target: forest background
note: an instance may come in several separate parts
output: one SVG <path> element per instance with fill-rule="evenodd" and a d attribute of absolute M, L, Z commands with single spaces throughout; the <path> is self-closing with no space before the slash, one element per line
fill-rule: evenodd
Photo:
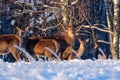
<path fill-rule="evenodd" d="M 93 42 L 92 44 L 98 43 L 99 45 L 106 54 L 110 57 L 114 59 L 116 58 L 119 59 L 120 57 L 119 43 L 120 45 L 119 37 L 120 33 L 119 29 L 120 25 L 119 20 L 120 14 L 120 1 L 118 0 L 0 0 L 0 34 L 15 34 L 16 32 L 15 28 L 18 26 L 19 27 L 22 29 L 25 29 L 28 25 L 34 33 L 30 35 L 50 36 L 57 35 L 61 35 L 62 31 L 60 27 L 58 27 L 61 23 L 63 24 L 72 25 L 74 33 L 75 34 L 77 33 L 84 38 L 90 38 L 94 41 Z M 90 51 L 93 46 L 91 44 L 86 52 L 88 54 L 89 50 Z M 75 48 L 77 47 L 77 41 L 75 41 L 76 45 Z M 88 56 L 90 57 L 91 56 L 87 55 Z"/>

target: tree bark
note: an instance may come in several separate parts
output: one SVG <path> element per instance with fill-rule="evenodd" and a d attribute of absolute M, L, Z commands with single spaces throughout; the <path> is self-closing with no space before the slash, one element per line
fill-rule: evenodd
<path fill-rule="evenodd" d="M 118 34 L 119 36 L 118 30 L 119 32 L 118 28 L 119 24 L 118 26 L 119 22 L 119 3 L 120 5 L 119 0 L 104 0 L 105 2 L 106 10 L 107 22 L 109 30 L 112 30 L 110 31 L 114 33 L 114 37 L 111 33 L 110 35 L 109 39 L 110 37 L 110 43 L 113 45 L 110 45 L 112 57 L 113 59 L 118 58 L 119 58 L 119 38 Z"/>
<path fill-rule="evenodd" d="M 114 6 L 114 20 L 113 21 L 114 25 L 114 29 L 115 37 L 114 35 L 113 39 L 114 37 L 113 42 L 115 48 L 115 52 L 118 59 L 119 57 L 119 27 L 118 29 L 119 25 L 119 19 L 120 15 L 119 17 L 120 8 L 119 10 L 120 2 L 119 0 L 113 0 Z"/>
<path fill-rule="evenodd" d="M 64 3 L 64 5 L 61 5 L 62 11 L 62 15 L 63 19 L 62 17 L 63 23 L 64 24 L 66 24 L 67 26 L 68 22 L 67 10 L 68 12 L 67 8 L 68 10 L 68 0 L 61 0 L 61 3 Z"/>

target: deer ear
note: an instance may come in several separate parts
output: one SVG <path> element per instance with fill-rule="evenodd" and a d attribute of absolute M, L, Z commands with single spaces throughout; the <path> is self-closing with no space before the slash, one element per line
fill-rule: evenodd
<path fill-rule="evenodd" d="M 23 31 L 25 30 L 20 29 L 18 26 L 16 27 L 17 31 L 25 32 Z"/>
<path fill-rule="evenodd" d="M 78 38 L 77 39 L 80 43 L 82 40 Z"/>
<path fill-rule="evenodd" d="M 17 26 L 16 29 L 19 30 L 21 29 Z"/>

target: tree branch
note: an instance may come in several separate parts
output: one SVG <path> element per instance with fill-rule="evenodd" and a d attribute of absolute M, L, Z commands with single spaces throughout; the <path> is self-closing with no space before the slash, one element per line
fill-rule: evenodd
<path fill-rule="evenodd" d="M 96 27 L 93 25 L 91 27 L 88 25 L 82 25 L 78 28 L 77 33 L 82 27 L 85 28 L 89 28 L 96 29 L 103 32 L 106 32 L 115 36 L 116 35 L 112 32 L 108 30 L 106 30 Z"/>
<path fill-rule="evenodd" d="M 114 45 L 112 43 L 102 40 L 97 40 L 97 42 L 106 43 L 104 44 Z"/>
<path fill-rule="evenodd" d="M 75 1 L 71 3 L 73 5 L 77 3 L 78 1 L 79 0 L 75 0 Z"/>
<path fill-rule="evenodd" d="M 37 26 L 36 28 L 37 28 L 45 32 L 50 29 L 53 29 L 58 26 L 61 25 L 60 23 L 54 26 L 45 28 L 41 28 Z"/>

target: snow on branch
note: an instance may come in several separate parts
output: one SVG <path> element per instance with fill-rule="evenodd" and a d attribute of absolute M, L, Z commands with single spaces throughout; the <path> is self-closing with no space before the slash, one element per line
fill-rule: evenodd
<path fill-rule="evenodd" d="M 77 32 L 82 28 L 89 28 L 96 29 L 100 31 L 109 33 L 115 36 L 114 33 L 109 30 L 105 30 L 97 27 L 94 25 L 91 26 L 87 25 L 81 25 L 77 31 Z"/>
<path fill-rule="evenodd" d="M 61 5 L 65 5 L 65 3 L 61 2 L 59 2 L 51 1 L 50 4 L 56 4 Z"/>
<path fill-rule="evenodd" d="M 37 26 L 35 27 L 38 28 L 38 29 L 43 31 L 46 32 L 48 30 L 53 29 L 61 24 L 57 24 L 57 25 L 50 27 L 45 28 L 41 28 Z"/>
<path fill-rule="evenodd" d="M 97 42 L 99 42 L 107 44 L 114 45 L 112 43 L 102 40 L 97 40 Z"/>
<path fill-rule="evenodd" d="M 77 3 L 78 1 L 79 0 L 75 0 L 75 1 L 71 3 L 73 5 Z"/>

